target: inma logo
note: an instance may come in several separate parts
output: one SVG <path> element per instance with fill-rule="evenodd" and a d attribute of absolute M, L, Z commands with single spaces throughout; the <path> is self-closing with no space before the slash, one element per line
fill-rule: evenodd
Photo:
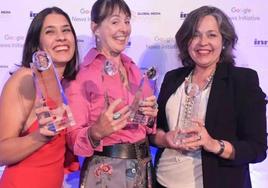
<path fill-rule="evenodd" d="M 182 11 L 181 11 L 179 16 L 181 20 L 182 18 L 182 20 L 185 19 L 187 17 L 188 13 L 186 13 Z"/>
<path fill-rule="evenodd" d="M 268 40 L 264 40 L 256 39 L 255 37 L 254 42 L 254 46 L 259 47 L 268 47 Z"/>
<path fill-rule="evenodd" d="M 39 13 L 35 13 L 32 11 L 30 11 L 30 18 L 32 19 Z"/>

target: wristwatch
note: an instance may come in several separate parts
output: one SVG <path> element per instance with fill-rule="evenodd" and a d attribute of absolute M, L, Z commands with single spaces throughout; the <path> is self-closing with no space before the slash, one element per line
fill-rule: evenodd
<path fill-rule="evenodd" d="M 216 153 L 216 155 L 220 155 L 224 152 L 225 146 L 224 141 L 222 140 L 217 140 L 220 146 L 220 150 Z"/>

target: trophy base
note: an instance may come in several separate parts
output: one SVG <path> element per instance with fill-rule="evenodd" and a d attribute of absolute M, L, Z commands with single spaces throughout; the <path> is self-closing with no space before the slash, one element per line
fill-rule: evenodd
<path fill-rule="evenodd" d="M 174 141 L 174 142 L 176 145 L 180 145 L 183 144 L 183 139 L 189 138 L 195 135 L 196 134 L 191 134 L 187 133 L 189 134 L 185 133 L 178 133 L 175 138 Z"/>

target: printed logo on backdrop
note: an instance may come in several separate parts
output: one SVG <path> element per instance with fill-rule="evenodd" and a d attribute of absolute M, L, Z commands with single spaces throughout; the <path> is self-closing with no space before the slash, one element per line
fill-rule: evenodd
<path fill-rule="evenodd" d="M 0 48 L 23 48 L 23 45 L 25 36 L 21 35 L 12 35 L 7 33 L 5 34 L 1 37 L 0 44 Z M 2 41 L 4 42 L 1 42 Z"/>
<path fill-rule="evenodd" d="M 26 36 L 20 35 L 14 35 L 7 33 L 0 36 L 0 50 L 3 49 L 7 49 L 16 48 L 16 49 L 20 48 L 22 50 L 25 37 Z M 0 64 L 0 70 L 6 69 L 10 69 L 9 65 L 5 63 L 6 64 Z M 4 63 L 2 62 L 0 62 L 0 63 Z"/>
<path fill-rule="evenodd" d="M 137 12 L 136 14 L 137 16 L 141 16 L 152 17 L 159 16 L 162 14 L 159 12 L 153 12 L 143 11 L 139 11 L 141 12 Z"/>
<path fill-rule="evenodd" d="M 0 71 L 3 69 L 9 69 L 9 66 L 4 64 L 2 64 L 4 65 L 0 64 Z"/>
<path fill-rule="evenodd" d="M 146 47 L 148 49 L 156 50 L 163 49 L 176 49 L 177 47 L 175 42 L 175 38 L 172 36 L 173 37 L 168 37 L 154 36 L 153 40 L 153 44 L 147 44 Z"/>
<path fill-rule="evenodd" d="M 229 13 L 230 18 L 234 21 L 251 21 L 249 22 L 255 21 L 259 21 L 262 19 L 257 15 L 256 14 L 252 8 L 246 7 L 233 6 L 229 11 L 230 11 L 230 15 Z"/>
<path fill-rule="evenodd" d="M 91 20 L 90 13 L 90 9 L 84 8 L 80 8 L 78 14 L 79 15 L 72 15 L 71 17 L 71 21 L 74 22 L 90 22 Z"/>
<path fill-rule="evenodd" d="M 139 19 L 143 21 L 150 21 L 148 22 L 157 21 L 161 19 L 161 17 L 162 13 L 159 11 L 142 10 L 134 11 L 132 9 L 131 14 L 133 15 L 134 19 Z"/>
<path fill-rule="evenodd" d="M 12 14 L 11 11 L 12 10 L 1 10 L 0 8 L 0 22 L 2 20 L 6 20 L 10 18 Z"/>
<path fill-rule="evenodd" d="M 181 11 L 179 14 L 180 21 L 181 20 L 183 20 L 187 17 L 188 13 Z"/>
<path fill-rule="evenodd" d="M 30 19 L 32 19 L 39 13 L 37 12 L 36 12 L 30 11 L 29 15 Z"/>
<path fill-rule="evenodd" d="M 254 47 L 268 47 L 268 40 L 263 39 L 259 39 L 255 38 L 254 41 Z"/>

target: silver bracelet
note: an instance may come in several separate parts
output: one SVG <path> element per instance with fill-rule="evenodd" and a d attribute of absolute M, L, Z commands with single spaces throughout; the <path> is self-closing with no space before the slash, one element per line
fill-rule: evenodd
<path fill-rule="evenodd" d="M 90 133 L 91 135 L 91 127 L 90 127 L 87 132 L 88 132 L 88 138 L 93 148 L 93 149 L 99 146 L 100 145 L 100 141 L 99 140 L 97 141 L 92 139 Z"/>

